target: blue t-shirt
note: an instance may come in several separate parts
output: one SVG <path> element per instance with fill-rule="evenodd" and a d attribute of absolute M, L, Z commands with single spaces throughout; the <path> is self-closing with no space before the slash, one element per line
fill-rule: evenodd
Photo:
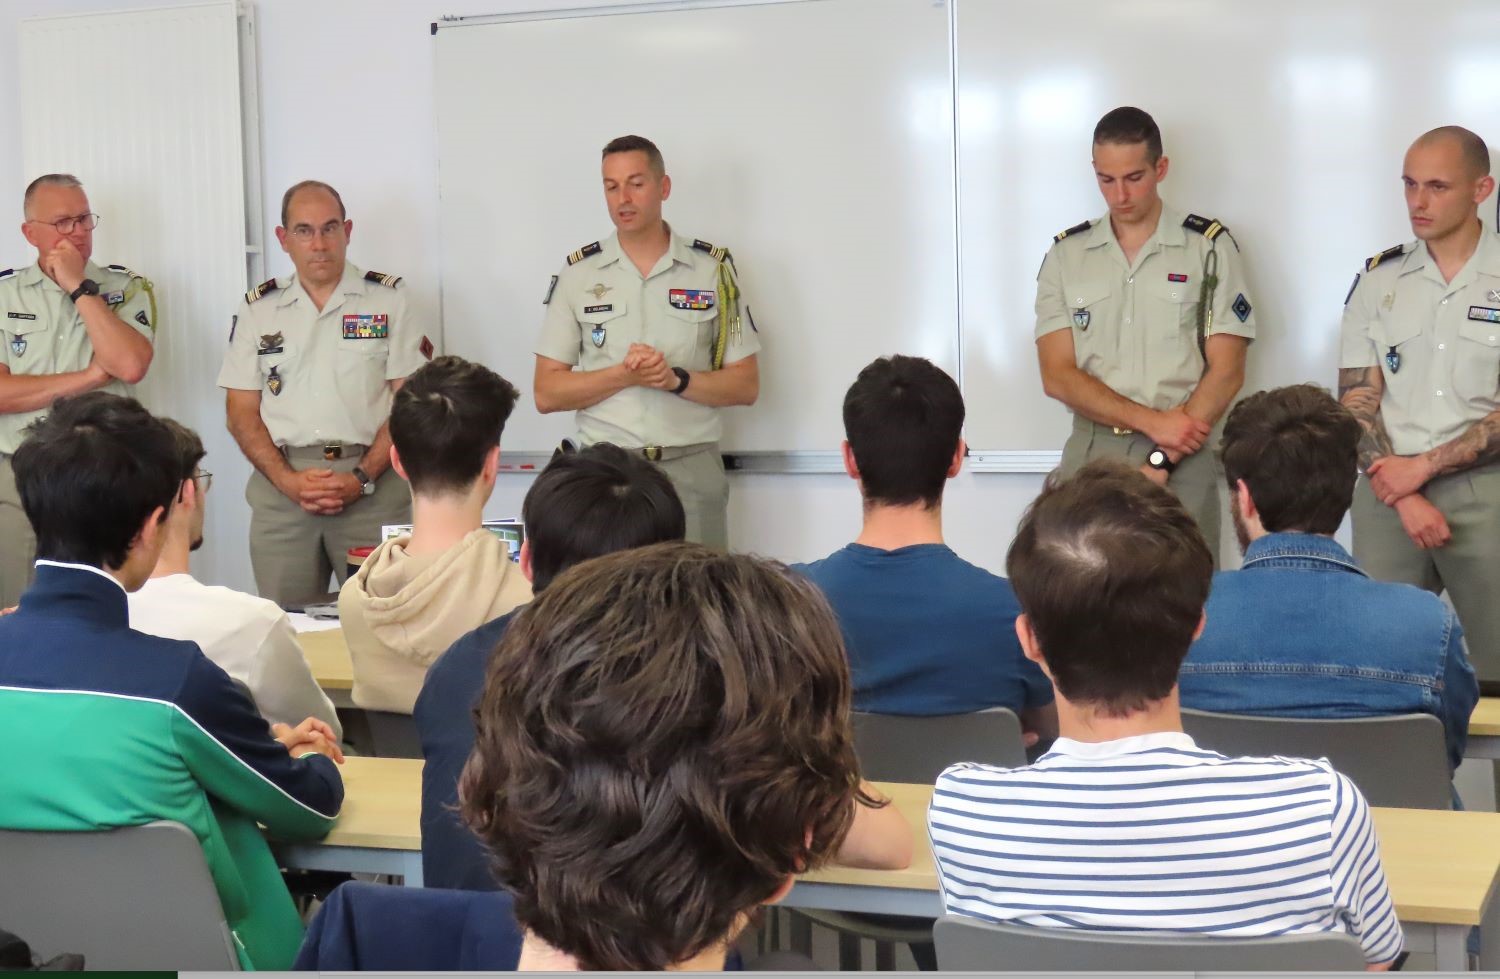
<path fill-rule="evenodd" d="M 795 566 L 821 588 L 840 620 L 850 660 L 856 711 L 913 716 L 947 715 L 1004 707 L 1019 711 L 1052 703 L 1053 694 L 1049 681 L 1036 665 L 1025 659 L 1014 629 L 1020 610 L 1009 581 L 962 560 L 945 544 L 920 544 L 887 551 L 854 543 L 817 562 Z"/>
<path fill-rule="evenodd" d="M 500 887 L 491 875 L 489 854 L 457 815 L 457 782 L 476 739 L 471 711 L 482 693 L 489 660 L 517 609 L 476 628 L 457 640 L 430 668 L 412 711 L 425 762 L 422 775 L 421 824 L 424 885 L 429 887 L 492 891 Z"/>

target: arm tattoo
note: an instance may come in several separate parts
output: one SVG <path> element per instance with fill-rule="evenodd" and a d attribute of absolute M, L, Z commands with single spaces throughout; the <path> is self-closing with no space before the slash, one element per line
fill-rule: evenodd
<path fill-rule="evenodd" d="M 1436 475 L 1443 475 L 1477 467 L 1500 460 L 1500 409 L 1476 422 L 1459 436 L 1431 450 L 1429 457 Z"/>
<path fill-rule="evenodd" d="M 1358 462 L 1360 470 L 1364 471 L 1377 459 L 1394 453 L 1390 437 L 1386 429 L 1381 412 L 1381 400 L 1385 383 L 1377 365 L 1366 368 L 1344 368 L 1339 370 L 1339 400 L 1358 420 L 1363 430 L 1359 445 Z"/>

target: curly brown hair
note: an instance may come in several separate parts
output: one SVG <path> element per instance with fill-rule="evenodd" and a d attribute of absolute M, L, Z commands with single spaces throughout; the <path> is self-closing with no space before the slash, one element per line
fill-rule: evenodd
<path fill-rule="evenodd" d="M 463 817 L 494 853 L 497 876 L 514 895 L 516 917 L 525 928 L 589 970 L 661 970 L 731 939 L 746 914 L 771 897 L 789 876 L 828 861 L 850 830 L 856 797 L 865 803 L 849 725 L 851 686 L 840 630 L 830 608 L 814 586 L 777 563 L 674 541 L 597 558 L 568 569 L 516 617 L 491 660 L 481 701 L 475 709 L 476 743 L 459 784 Z"/>

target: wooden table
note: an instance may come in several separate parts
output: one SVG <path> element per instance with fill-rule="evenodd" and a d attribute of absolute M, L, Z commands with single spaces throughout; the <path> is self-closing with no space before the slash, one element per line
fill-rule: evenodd
<path fill-rule="evenodd" d="M 352 665 L 341 628 L 322 631 L 299 633 L 297 639 L 316 682 L 329 696 L 336 707 L 354 707 L 351 697 L 352 683 Z"/>
<path fill-rule="evenodd" d="M 1439 971 L 1467 970 L 1466 940 L 1470 927 L 1490 923 L 1489 934 L 1500 934 L 1500 901 L 1495 900 L 1500 871 L 1500 813 L 1374 809 L 1384 867 L 1409 949 L 1434 949 Z M 402 875 L 407 886 L 421 886 L 420 837 L 420 760 L 349 757 L 343 767 L 347 798 L 338 824 L 326 840 L 313 844 L 277 845 L 285 866 Z M 912 866 L 903 871 L 876 871 L 829 867 L 801 877 L 784 902 L 788 906 L 933 917 L 943 914 L 926 826 L 926 810 L 933 790 L 927 785 L 879 785 L 912 825 L 916 836 Z M 1492 970 L 1500 960 L 1500 943 L 1492 940 L 1480 967 Z"/>
<path fill-rule="evenodd" d="M 1500 697 L 1483 697 L 1478 702 L 1471 716 L 1465 753 L 1466 758 L 1500 759 Z"/>

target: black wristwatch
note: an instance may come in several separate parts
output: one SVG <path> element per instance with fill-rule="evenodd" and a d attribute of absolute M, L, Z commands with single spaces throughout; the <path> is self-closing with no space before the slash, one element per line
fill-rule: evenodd
<path fill-rule="evenodd" d="M 101 289 L 98 283 L 91 279 L 86 278 L 81 282 L 77 288 L 70 293 L 69 300 L 75 303 L 82 296 L 86 295 L 93 296 L 99 296 Z"/>
<path fill-rule="evenodd" d="M 362 468 L 357 466 L 352 470 L 352 474 L 358 479 L 361 485 L 361 492 L 362 496 L 371 496 L 375 491 L 375 484 Z"/>
<path fill-rule="evenodd" d="M 1177 466 L 1169 457 L 1166 451 L 1158 446 L 1153 446 L 1147 456 L 1147 465 L 1156 470 L 1165 472 L 1169 474 L 1173 472 Z"/>
<path fill-rule="evenodd" d="M 680 381 L 672 393 L 676 395 L 682 395 L 690 384 L 690 374 L 686 369 L 679 367 L 675 367 L 671 369 Z"/>

